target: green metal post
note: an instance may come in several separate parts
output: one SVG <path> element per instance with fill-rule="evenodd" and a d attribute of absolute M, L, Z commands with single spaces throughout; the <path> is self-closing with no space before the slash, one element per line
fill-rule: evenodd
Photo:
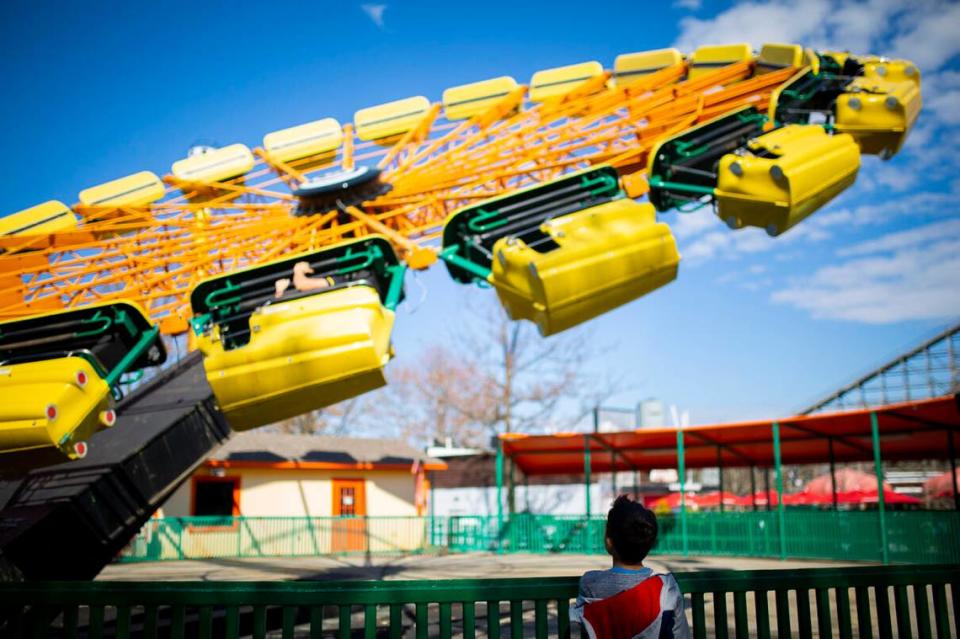
<path fill-rule="evenodd" d="M 779 537 L 780 555 L 780 559 L 786 559 L 785 513 L 783 499 L 783 484 L 781 460 L 781 448 L 779 424 L 775 421 L 772 425 L 776 482 Z"/>
<path fill-rule="evenodd" d="M 586 516 L 588 520 L 591 515 L 591 497 L 590 493 L 591 483 L 591 444 L 589 435 L 585 435 L 584 440 L 584 465 L 585 487 L 585 498 Z"/>
<path fill-rule="evenodd" d="M 511 519 L 515 513 L 515 471 L 514 473 L 515 466 L 511 458 L 508 465 L 508 487 L 507 491 L 508 509 L 508 514 Z"/>
<path fill-rule="evenodd" d="M 497 442 L 496 473 L 497 527 L 497 554 L 503 553 L 502 542 L 504 524 L 503 501 L 502 497 L 503 489 L 503 477 L 504 463 L 503 442 L 498 438 Z"/>
<path fill-rule="evenodd" d="M 885 499 L 883 485 L 884 481 L 883 474 L 881 450 L 879 437 L 878 420 L 875 412 L 870 412 L 871 431 L 876 475 L 878 484 L 878 506 L 880 533 L 882 548 L 882 560 L 883 564 L 888 564 L 889 560 L 888 539 L 885 512 Z"/>
<path fill-rule="evenodd" d="M 722 456 L 722 449 L 718 445 L 717 450 L 718 476 L 719 493 L 720 493 L 719 509 L 722 514 L 725 510 L 723 501 L 724 495 L 723 461 Z"/>
<path fill-rule="evenodd" d="M 833 438 L 829 436 L 828 441 L 829 464 L 831 480 L 832 500 L 833 510 L 838 511 L 838 501 L 836 480 L 835 461 Z"/>
<path fill-rule="evenodd" d="M 757 507 L 756 493 L 757 491 L 755 477 L 755 471 L 754 466 L 750 465 L 750 485 L 751 495 L 752 511 L 756 513 Z"/>
<path fill-rule="evenodd" d="M 431 546 L 436 546 L 436 541 L 434 537 L 435 533 L 435 491 L 433 477 L 433 472 L 427 474 L 429 485 L 429 514 L 430 540 Z"/>
<path fill-rule="evenodd" d="M 770 483 L 770 477 L 769 468 L 764 467 L 763 472 L 764 479 L 765 499 L 765 510 L 768 511 L 772 510 L 772 507 L 770 497 L 771 492 Z"/>
<path fill-rule="evenodd" d="M 685 492 L 685 476 L 686 472 L 685 465 L 684 436 L 683 432 L 678 429 L 677 434 L 677 448 L 678 470 L 681 499 L 681 507 L 680 512 L 681 528 L 682 550 L 684 556 L 688 556 L 689 552 Z"/>
<path fill-rule="evenodd" d="M 948 430 L 947 433 L 947 440 L 950 465 L 951 481 L 953 491 L 955 511 L 956 510 L 960 511 L 960 492 L 958 492 L 958 488 L 955 444 L 954 443 L 953 432 Z"/>

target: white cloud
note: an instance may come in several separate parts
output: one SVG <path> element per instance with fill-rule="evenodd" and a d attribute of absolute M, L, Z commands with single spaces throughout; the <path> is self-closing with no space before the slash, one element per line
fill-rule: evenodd
<path fill-rule="evenodd" d="M 781 42 L 804 41 L 814 37 L 822 39 L 830 6 L 828 0 L 809 0 L 805 2 L 796 1 L 763 3 L 757 2 L 742 2 L 708 19 L 685 17 L 680 22 L 680 34 L 674 45 L 684 51 L 692 51 L 701 45 L 746 41 L 758 46 L 764 42 Z"/>
<path fill-rule="evenodd" d="M 839 264 L 821 268 L 810 277 L 772 295 L 772 300 L 808 311 L 816 318 L 836 319 L 875 324 L 891 323 L 906 320 L 951 318 L 960 314 L 960 220 L 951 220 L 916 229 L 892 233 L 845 250 L 841 254 L 859 256 Z"/>
<path fill-rule="evenodd" d="M 671 221 L 671 228 L 678 239 L 689 239 L 721 224 L 709 207 L 704 207 L 697 211 L 692 213 L 681 213 L 677 212 Z"/>
<path fill-rule="evenodd" d="M 960 219 L 951 219 L 912 229 L 890 233 L 875 239 L 862 242 L 839 250 L 837 255 L 844 256 L 867 255 L 876 253 L 911 248 L 941 239 L 953 237 L 960 238 Z"/>
<path fill-rule="evenodd" d="M 909 4 L 896 0 L 774 0 L 770 2 L 749 0 L 740 2 L 708 19 L 686 17 L 680 21 L 680 33 L 674 45 L 689 52 L 702 45 L 747 41 L 758 47 L 765 42 L 796 42 L 817 48 L 836 49 L 906 58 L 912 60 L 925 72 L 932 72 L 946 64 L 949 59 L 960 54 L 960 40 L 957 36 L 957 26 L 960 22 L 960 4 L 949 0 L 916 0 Z"/>
<path fill-rule="evenodd" d="M 769 250 L 774 247 L 774 238 L 769 237 L 764 230 L 753 228 L 746 228 L 735 231 L 731 231 L 724 226 L 723 230 L 709 232 L 699 237 L 687 245 L 681 245 L 681 253 L 684 259 L 689 262 L 703 261 L 716 257 L 735 258 L 742 254 L 757 253 Z"/>
<path fill-rule="evenodd" d="M 906 58 L 915 62 L 921 70 L 932 70 L 941 67 L 951 58 L 960 54 L 960 37 L 958 37 L 958 25 L 960 25 L 960 3 L 941 1 L 939 2 L 918 2 L 912 5 L 913 11 L 912 15 L 908 13 L 905 18 L 912 23 L 911 28 L 894 38 L 891 55 Z"/>
<path fill-rule="evenodd" d="M 378 28 L 381 29 L 385 28 L 384 15 L 388 5 L 384 4 L 362 4 L 361 8 Z"/>

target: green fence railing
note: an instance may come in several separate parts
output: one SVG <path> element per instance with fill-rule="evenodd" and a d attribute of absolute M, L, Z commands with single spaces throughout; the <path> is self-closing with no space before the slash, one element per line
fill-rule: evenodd
<path fill-rule="evenodd" d="M 577 592 L 577 577 L 560 578 L 341 582 L 181 582 L 161 583 L 79 582 L 0 584 L 0 636 L 9 637 L 111 636 L 120 639 L 131 637 L 267 637 L 355 637 L 355 631 L 366 637 L 499 637 L 570 637 L 569 607 Z M 913 566 L 775 571 L 715 571 L 675 574 L 687 598 L 687 615 L 695 637 L 822 637 L 941 637 L 960 636 L 960 566 Z"/>
<path fill-rule="evenodd" d="M 355 553 L 416 553 L 442 548 L 452 552 L 604 553 L 603 536 L 605 519 L 523 514 L 507 519 L 499 529 L 496 516 L 318 518 L 290 517 L 165 518 L 148 522 L 122 554 L 119 561 L 332 555 Z M 661 516 L 658 554 L 681 554 L 686 546 L 690 554 L 765 557 L 781 557 L 780 519 L 775 511 L 688 513 L 686 545 L 675 516 Z M 880 562 L 883 558 L 879 519 L 877 511 L 794 511 L 784 513 L 783 557 Z M 949 511 L 886 512 L 887 553 L 892 563 L 960 563 L 960 513 Z"/>

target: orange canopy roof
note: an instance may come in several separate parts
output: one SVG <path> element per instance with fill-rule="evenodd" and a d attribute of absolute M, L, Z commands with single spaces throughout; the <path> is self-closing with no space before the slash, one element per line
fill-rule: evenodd
<path fill-rule="evenodd" d="M 870 409 L 789 417 L 780 419 L 713 425 L 694 426 L 683 429 L 686 468 L 717 467 L 719 461 L 725 467 L 774 466 L 773 423 L 780 425 L 782 464 L 824 463 L 829 459 L 831 445 L 834 459 L 839 462 L 873 461 L 870 412 L 877 414 L 882 458 L 886 460 L 949 459 L 948 437 L 953 439 L 954 450 L 960 450 L 960 395 L 890 405 Z M 592 433 L 568 433 L 548 435 L 507 434 L 499 436 L 505 452 L 526 475 L 583 473 L 585 447 L 589 441 L 592 472 L 609 472 L 613 470 L 642 470 L 677 467 L 677 428 L 650 428 L 629 431 Z"/>

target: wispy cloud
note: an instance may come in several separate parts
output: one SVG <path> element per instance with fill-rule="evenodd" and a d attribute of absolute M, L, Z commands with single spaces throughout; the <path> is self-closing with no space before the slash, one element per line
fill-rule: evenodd
<path fill-rule="evenodd" d="M 960 272 L 960 220 L 947 220 L 916 229 L 891 233 L 843 250 L 840 254 L 857 257 L 818 270 L 811 276 L 773 294 L 772 300 L 808 311 L 816 318 L 838 319 L 874 324 L 884 324 L 907 320 L 952 318 L 960 314 L 960 290 L 956 284 Z"/>
<path fill-rule="evenodd" d="M 921 0 L 908 5 L 900 0 L 867 0 L 859 2 L 840 0 L 774 0 L 770 2 L 745 1 L 740 2 L 710 18 L 705 19 L 688 17 L 680 21 L 681 30 L 675 45 L 684 50 L 692 50 L 701 44 L 746 41 L 758 46 L 764 42 L 798 42 L 808 46 L 846 49 L 865 53 L 882 51 L 888 54 L 912 59 L 923 71 L 931 71 L 941 67 L 960 52 L 960 38 L 956 38 L 956 25 L 960 23 L 960 4 L 949 0 Z"/>
<path fill-rule="evenodd" d="M 675 8 L 682 9 L 690 11 L 694 11 L 699 10 L 702 5 L 702 0 L 674 0 L 673 5 Z"/>
<path fill-rule="evenodd" d="M 383 4 L 362 4 L 361 9 L 380 30 L 385 28 L 384 14 L 389 5 Z"/>

